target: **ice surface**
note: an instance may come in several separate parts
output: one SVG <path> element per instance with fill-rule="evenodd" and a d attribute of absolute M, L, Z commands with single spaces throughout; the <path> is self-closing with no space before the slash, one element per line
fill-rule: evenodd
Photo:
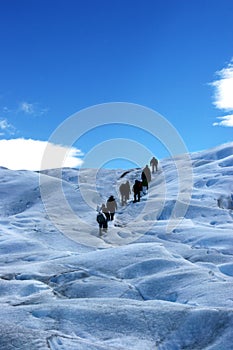
<path fill-rule="evenodd" d="M 127 206 L 121 206 L 118 189 L 120 184 L 128 179 L 132 186 L 135 179 L 140 177 L 141 169 L 117 170 L 74 169 L 64 168 L 45 171 L 41 174 L 28 171 L 13 171 L 0 167 L 0 298 L 1 302 L 0 325 L 0 349 L 7 350 L 13 349 L 96 350 L 126 349 L 131 350 L 176 350 L 183 349 L 232 350 L 233 328 L 233 172 L 233 142 L 212 149 L 191 154 L 192 178 L 189 171 L 183 173 L 182 186 L 177 176 L 177 164 L 184 169 L 188 168 L 187 156 L 161 160 L 158 172 L 153 175 L 148 194 L 143 197 L 140 203 L 129 202 Z M 118 199 L 118 209 L 114 221 L 109 224 L 108 233 L 100 238 L 96 220 L 96 206 L 103 204 L 111 193 Z M 190 203 L 176 201 L 183 200 L 178 195 L 179 189 L 189 192 L 191 184 L 192 196 Z M 44 200 L 40 185 L 41 175 L 45 184 L 47 198 Z M 60 201 L 59 192 L 62 188 L 65 200 Z M 184 218 L 178 215 L 187 209 Z"/>

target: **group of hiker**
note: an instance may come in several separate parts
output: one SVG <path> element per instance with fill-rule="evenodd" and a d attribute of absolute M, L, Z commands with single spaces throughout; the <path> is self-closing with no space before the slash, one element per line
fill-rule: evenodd
<path fill-rule="evenodd" d="M 107 232 L 108 225 L 108 221 L 112 221 L 114 220 L 114 216 L 117 209 L 117 203 L 113 195 L 111 195 L 108 199 L 105 205 L 103 203 L 97 215 L 97 222 L 99 223 L 100 235 L 102 231 L 105 232 Z"/>
<path fill-rule="evenodd" d="M 158 170 L 158 160 L 154 157 L 150 160 L 151 171 L 147 164 L 142 171 L 140 180 L 136 179 L 132 188 L 133 196 L 134 196 L 133 203 L 140 202 L 141 195 L 147 194 L 149 185 L 151 181 L 151 174 Z M 102 232 L 107 232 L 108 225 L 108 221 L 113 221 L 115 213 L 117 209 L 117 204 L 115 199 L 112 194 L 107 200 L 106 204 L 102 204 L 101 208 L 98 211 L 97 218 L 96 218 L 99 225 L 100 234 L 101 236 Z M 119 190 L 121 197 L 121 202 L 122 206 L 127 204 L 130 197 L 131 191 L 129 180 L 119 186 Z"/>
<path fill-rule="evenodd" d="M 141 176 L 141 180 L 137 180 L 137 178 L 135 181 L 132 189 L 134 194 L 134 198 L 133 202 L 140 202 L 141 195 L 143 194 L 143 195 L 147 194 L 148 189 L 148 185 L 151 180 L 151 172 L 147 164 L 146 166 L 142 171 Z"/>

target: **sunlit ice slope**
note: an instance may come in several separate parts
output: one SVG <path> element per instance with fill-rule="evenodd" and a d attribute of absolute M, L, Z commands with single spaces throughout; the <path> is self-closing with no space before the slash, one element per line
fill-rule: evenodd
<path fill-rule="evenodd" d="M 233 323 L 233 230 L 232 207 L 233 142 L 209 150 L 160 161 L 158 173 L 153 174 L 148 193 L 137 203 L 132 202 L 132 194 L 127 206 L 121 206 L 118 189 L 121 183 L 129 180 L 132 188 L 135 179 L 140 179 L 142 169 L 116 170 L 74 169 L 50 170 L 40 173 L 25 171 L 12 171 L 1 167 L 0 194 L 0 291 L 1 305 L 0 348 L 8 350 L 13 349 L 86 349 L 91 350 L 110 349 L 175 349 L 232 349 Z M 96 207 L 106 201 L 109 195 L 114 195 L 118 203 L 118 209 L 114 221 L 110 223 L 107 234 L 100 238 L 96 217 Z"/>

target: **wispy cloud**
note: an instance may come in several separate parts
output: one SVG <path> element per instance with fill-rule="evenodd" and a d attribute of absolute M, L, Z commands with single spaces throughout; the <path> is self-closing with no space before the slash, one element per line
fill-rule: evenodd
<path fill-rule="evenodd" d="M 35 112 L 34 107 L 32 103 L 24 102 L 20 103 L 20 105 L 19 110 L 25 113 L 26 114 L 34 114 Z"/>
<path fill-rule="evenodd" d="M 24 102 L 20 102 L 16 107 L 9 108 L 6 104 L 3 108 L 2 106 L 0 112 L 4 115 L 13 115 L 22 114 L 34 117 L 45 115 L 47 112 L 48 114 L 49 109 L 45 107 L 42 107 L 40 103 L 34 102 L 36 103 L 30 103 L 26 101 L 22 101 Z"/>
<path fill-rule="evenodd" d="M 48 112 L 48 108 L 43 108 L 37 103 L 31 103 L 24 101 L 19 104 L 19 108 L 18 111 L 27 115 L 36 116 L 41 116 Z"/>
<path fill-rule="evenodd" d="M 215 90 L 214 97 L 214 101 L 213 103 L 217 109 L 221 110 L 225 112 L 233 112 L 233 61 L 232 59 L 229 65 L 216 73 L 218 78 L 217 80 L 211 83 Z M 229 114 L 227 115 L 218 117 L 219 121 L 212 124 L 215 126 L 220 126 L 233 127 L 233 114 Z"/>
<path fill-rule="evenodd" d="M 54 144 L 44 141 L 28 139 L 23 139 L 19 138 L 21 139 L 0 140 L 0 165 L 13 170 L 41 170 L 64 167 L 76 167 L 81 166 L 82 162 L 81 155 L 82 157 L 82 152 L 74 147 L 69 148 L 64 146 Z M 44 158 L 45 151 L 47 156 Z M 46 163 L 44 160 L 46 157 Z"/>
<path fill-rule="evenodd" d="M 0 119 L 0 129 L 2 130 L 6 130 L 9 126 L 9 125 L 6 119 L 2 119 L 1 121 Z"/>
<path fill-rule="evenodd" d="M 218 126 L 233 127 L 233 114 L 229 114 L 231 115 L 221 116 L 216 118 L 220 120 L 221 121 L 217 122 L 213 123 L 213 126 Z"/>
<path fill-rule="evenodd" d="M 2 109 L 3 112 L 5 113 L 9 113 L 12 111 L 6 106 L 5 105 Z"/>
<path fill-rule="evenodd" d="M 13 135 L 15 133 L 15 129 L 13 125 L 10 124 L 6 118 L 2 119 L 0 117 L 0 136 L 2 136 L 8 134 Z"/>

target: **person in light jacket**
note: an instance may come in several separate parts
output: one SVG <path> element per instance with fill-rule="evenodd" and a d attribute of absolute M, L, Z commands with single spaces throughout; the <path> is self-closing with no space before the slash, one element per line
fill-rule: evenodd
<path fill-rule="evenodd" d="M 114 216 L 117 209 L 117 204 L 115 199 L 113 195 L 111 195 L 108 199 L 106 205 L 107 209 L 110 213 L 110 219 L 111 221 L 114 220 Z"/>

